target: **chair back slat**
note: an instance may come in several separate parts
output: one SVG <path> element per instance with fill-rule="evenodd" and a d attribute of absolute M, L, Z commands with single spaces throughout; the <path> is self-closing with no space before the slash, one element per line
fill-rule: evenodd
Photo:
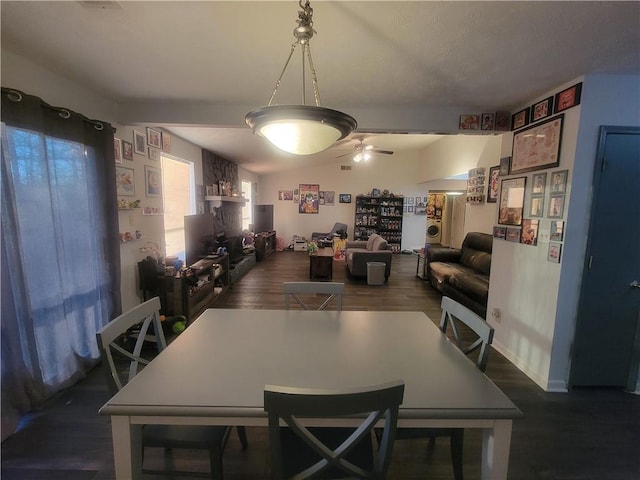
<path fill-rule="evenodd" d="M 444 296 L 441 303 L 442 311 L 440 326 L 441 331 L 446 334 L 450 324 L 454 342 L 467 355 L 479 350 L 475 363 L 481 371 L 485 371 L 488 359 L 488 356 L 494 333 L 494 329 L 482 318 L 468 308 L 448 297 Z M 470 341 L 465 341 L 459 327 L 458 322 L 467 326 L 478 337 Z"/>
<path fill-rule="evenodd" d="M 264 392 L 264 406 L 269 418 L 269 438 L 272 462 L 272 477 L 276 479 L 290 478 L 304 479 L 319 475 L 331 468 L 358 478 L 384 479 L 387 472 L 395 439 L 399 407 L 403 400 L 404 382 L 397 380 L 386 384 L 343 391 L 275 386 L 267 385 Z M 362 417 L 364 414 L 365 419 L 335 448 L 330 447 L 319 439 L 317 435 L 304 426 L 304 418 Z M 282 450 L 281 421 L 285 423 L 296 436 L 320 458 L 291 477 L 285 477 L 285 454 L 289 453 Z M 377 423 L 384 419 L 384 429 L 372 467 L 368 470 L 349 461 L 346 456 L 363 441 L 371 438 L 371 434 Z"/>
<path fill-rule="evenodd" d="M 316 309 L 317 310 L 325 310 L 331 303 L 335 303 L 337 310 L 341 311 L 343 306 L 343 298 L 345 287 L 344 283 L 332 282 L 283 282 L 283 291 L 285 298 L 285 307 L 288 311 L 291 307 L 291 300 L 295 301 L 299 306 L 306 310 Z M 326 298 L 318 307 L 314 308 L 310 305 L 312 295 L 315 298 L 320 295 L 326 296 Z"/>
<path fill-rule="evenodd" d="M 145 341 L 152 341 L 156 343 L 158 351 L 162 351 L 166 346 L 166 340 L 164 336 L 160 319 L 160 301 L 158 297 L 154 297 L 122 314 L 111 321 L 96 333 L 97 342 L 106 373 L 110 390 L 113 395 L 119 390 L 139 372 L 140 366 L 148 364 L 149 360 L 142 357 L 142 349 Z M 125 358 L 129 363 L 127 376 L 123 378 L 120 372 L 119 364 L 114 357 L 115 351 L 118 358 Z M 153 333 L 150 333 L 150 326 L 153 326 Z"/>

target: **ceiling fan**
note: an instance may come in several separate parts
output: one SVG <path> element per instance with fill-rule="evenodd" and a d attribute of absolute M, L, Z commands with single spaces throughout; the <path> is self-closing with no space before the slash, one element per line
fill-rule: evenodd
<path fill-rule="evenodd" d="M 354 146 L 354 153 L 347 153 L 340 155 L 335 158 L 338 158 L 349 155 L 353 155 L 353 159 L 357 164 L 361 161 L 367 161 L 371 158 L 371 154 L 375 153 L 391 155 L 394 153 L 392 150 L 386 150 L 380 149 L 372 145 L 364 143 L 362 139 Z"/>

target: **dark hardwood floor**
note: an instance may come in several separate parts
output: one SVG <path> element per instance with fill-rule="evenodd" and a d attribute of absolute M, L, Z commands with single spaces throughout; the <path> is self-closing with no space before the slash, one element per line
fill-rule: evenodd
<path fill-rule="evenodd" d="M 599 389 L 576 390 L 569 393 L 546 393 L 493 349 L 490 354 L 487 375 L 522 409 L 523 417 L 514 422 L 511 447 L 509 478 L 516 480 L 637 480 L 640 476 L 640 397 L 619 390 Z M 2 480 L 101 480 L 114 478 L 110 426 L 109 419 L 98 415 L 97 410 L 109 398 L 100 369 L 94 369 L 82 382 L 58 395 L 24 420 L 22 429 L 2 443 Z M 342 263 L 335 262 L 333 280 L 346 282 L 345 309 L 356 310 L 366 309 L 389 311 L 412 310 L 424 311 L 436 324 L 440 316 L 440 295 L 415 276 L 417 257 L 410 255 L 395 255 L 389 284 L 382 286 L 367 286 L 366 281 L 349 278 Z M 283 308 L 281 282 L 308 279 L 309 261 L 304 252 L 279 252 L 260 262 L 214 305 L 223 308 Z M 389 479 L 452 479 L 448 440 L 443 438 L 437 441 L 433 451 L 427 451 L 427 440 L 404 440 L 396 443 Z M 267 479 L 269 473 L 266 428 L 246 428 L 250 447 L 242 452 L 235 432 L 231 437 L 224 456 L 226 480 Z M 176 451 L 166 457 L 162 450 L 148 449 L 144 459 L 146 468 L 163 468 L 165 464 L 184 469 L 208 471 L 208 459 L 205 452 Z M 466 480 L 479 479 L 481 440 L 479 431 L 466 430 L 464 466 Z M 145 478 L 189 478 L 184 476 L 145 475 Z"/>

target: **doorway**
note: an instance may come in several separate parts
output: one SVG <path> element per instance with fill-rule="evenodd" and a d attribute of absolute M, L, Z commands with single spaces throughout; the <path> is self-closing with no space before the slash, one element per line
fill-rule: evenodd
<path fill-rule="evenodd" d="M 600 133 L 593 184 L 593 198 L 589 231 L 575 333 L 569 382 L 569 387 L 590 386 L 620 387 L 635 390 L 638 378 L 640 303 L 640 176 L 640 128 L 602 126 Z"/>

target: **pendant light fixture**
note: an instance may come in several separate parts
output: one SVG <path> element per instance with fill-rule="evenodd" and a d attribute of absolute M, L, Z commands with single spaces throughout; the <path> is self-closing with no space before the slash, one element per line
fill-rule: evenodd
<path fill-rule="evenodd" d="M 256 133 L 264 137 L 278 148 L 286 152 L 298 155 L 307 155 L 321 152 L 347 136 L 357 127 L 357 121 L 352 117 L 339 111 L 321 107 L 316 71 L 313 64 L 309 42 L 313 35 L 313 11 L 308 0 L 304 3 L 300 0 L 299 5 L 302 9 L 298 14 L 298 26 L 293 33 L 296 40 L 292 45 L 290 54 L 276 83 L 267 106 L 258 109 L 248 113 L 245 117 L 246 124 Z M 302 105 L 271 105 L 274 99 L 283 76 L 298 44 L 302 48 Z M 305 77 L 305 60 L 307 60 L 312 79 L 315 106 L 306 104 Z"/>

